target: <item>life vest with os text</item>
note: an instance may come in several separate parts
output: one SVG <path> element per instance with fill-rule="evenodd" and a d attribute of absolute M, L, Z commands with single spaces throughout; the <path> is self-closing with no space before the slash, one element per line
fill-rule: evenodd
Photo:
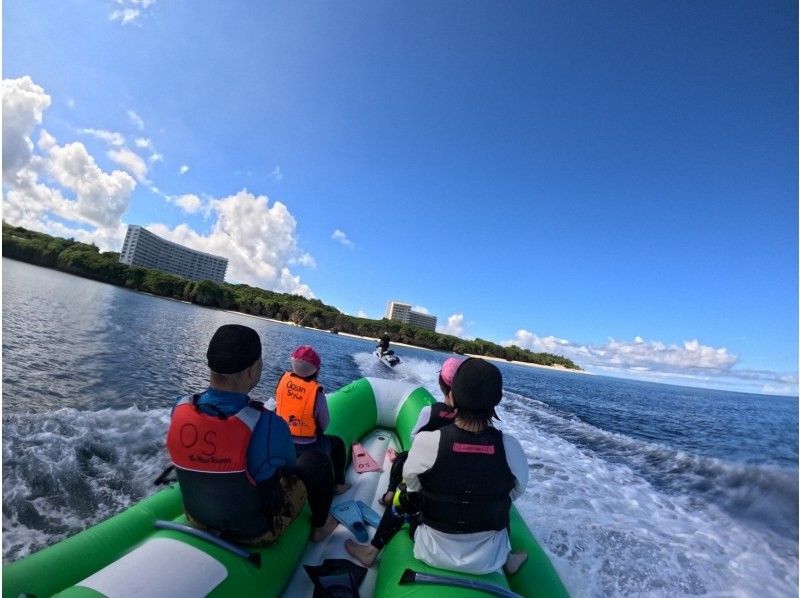
<path fill-rule="evenodd" d="M 314 414 L 317 394 L 323 388 L 316 381 L 304 379 L 291 372 L 285 372 L 279 381 L 275 392 L 276 408 L 275 413 L 287 422 L 292 436 L 298 438 L 315 438 L 317 434 L 317 426 Z"/>
<path fill-rule="evenodd" d="M 253 431 L 262 413 L 263 404 L 253 401 L 232 416 L 206 414 L 197 408 L 198 395 L 191 395 L 181 399 L 174 408 L 167 436 L 167 448 L 177 473 L 186 512 L 199 523 L 226 536 L 234 538 L 251 538 L 259 536 L 272 529 L 272 509 L 279 497 L 276 480 L 257 484 L 247 470 L 247 453 Z"/>
<path fill-rule="evenodd" d="M 423 523 L 440 531 L 448 533 L 468 533 L 493 530 L 499 531 L 508 526 L 511 503 L 510 493 L 516 481 L 507 462 L 501 431 L 490 427 L 479 433 L 472 433 L 452 425 L 441 428 L 438 453 L 433 467 L 419 476 L 422 487 L 421 519 Z"/>

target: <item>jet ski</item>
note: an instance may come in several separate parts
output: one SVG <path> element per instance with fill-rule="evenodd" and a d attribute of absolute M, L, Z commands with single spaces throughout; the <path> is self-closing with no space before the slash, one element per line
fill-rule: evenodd
<path fill-rule="evenodd" d="M 394 351 L 390 350 L 382 354 L 380 348 L 376 348 L 374 355 L 383 363 L 388 367 L 393 368 L 401 362 L 400 358 L 394 354 Z"/>

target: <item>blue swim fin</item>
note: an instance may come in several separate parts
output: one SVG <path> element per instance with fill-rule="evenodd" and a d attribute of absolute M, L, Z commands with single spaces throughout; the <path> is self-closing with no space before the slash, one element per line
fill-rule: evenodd
<path fill-rule="evenodd" d="M 362 519 L 369 525 L 373 527 L 377 528 L 381 518 L 376 512 L 362 501 L 358 499 L 357 504 L 359 509 L 361 513 Z"/>
<path fill-rule="evenodd" d="M 369 538 L 368 532 L 362 518 L 361 510 L 356 502 L 351 500 L 338 504 L 331 509 L 331 515 L 352 532 L 357 540 L 362 543 L 367 542 Z"/>

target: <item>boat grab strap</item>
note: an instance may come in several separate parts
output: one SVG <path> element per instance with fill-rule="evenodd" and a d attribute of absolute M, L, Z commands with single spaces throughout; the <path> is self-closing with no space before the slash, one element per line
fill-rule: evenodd
<path fill-rule="evenodd" d="M 204 540 L 249 561 L 259 568 L 261 567 L 261 553 L 252 553 L 242 548 L 220 538 L 208 532 L 184 524 L 176 523 L 172 521 L 157 520 L 153 522 L 155 528 L 169 530 L 187 534 L 196 538 Z"/>

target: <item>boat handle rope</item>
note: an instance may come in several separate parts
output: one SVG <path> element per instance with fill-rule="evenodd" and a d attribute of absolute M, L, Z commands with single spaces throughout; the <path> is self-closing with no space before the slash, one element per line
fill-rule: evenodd
<path fill-rule="evenodd" d="M 168 477 L 171 472 L 175 469 L 175 465 L 170 465 L 164 469 L 158 477 L 154 480 L 153 485 L 166 485 L 176 480 L 174 478 L 170 479 Z"/>
<path fill-rule="evenodd" d="M 449 576 L 432 574 L 419 572 L 406 568 L 398 583 L 401 585 L 406 584 L 420 583 L 425 584 L 437 584 L 468 588 L 499 596 L 506 598 L 523 598 L 522 596 L 512 591 L 494 584 L 477 580 L 463 579 Z"/>
<path fill-rule="evenodd" d="M 157 520 L 153 522 L 155 528 L 180 532 L 211 543 L 253 563 L 257 567 L 261 568 L 261 553 L 252 553 L 242 548 L 220 538 L 208 532 L 183 524 L 162 520 Z"/>

